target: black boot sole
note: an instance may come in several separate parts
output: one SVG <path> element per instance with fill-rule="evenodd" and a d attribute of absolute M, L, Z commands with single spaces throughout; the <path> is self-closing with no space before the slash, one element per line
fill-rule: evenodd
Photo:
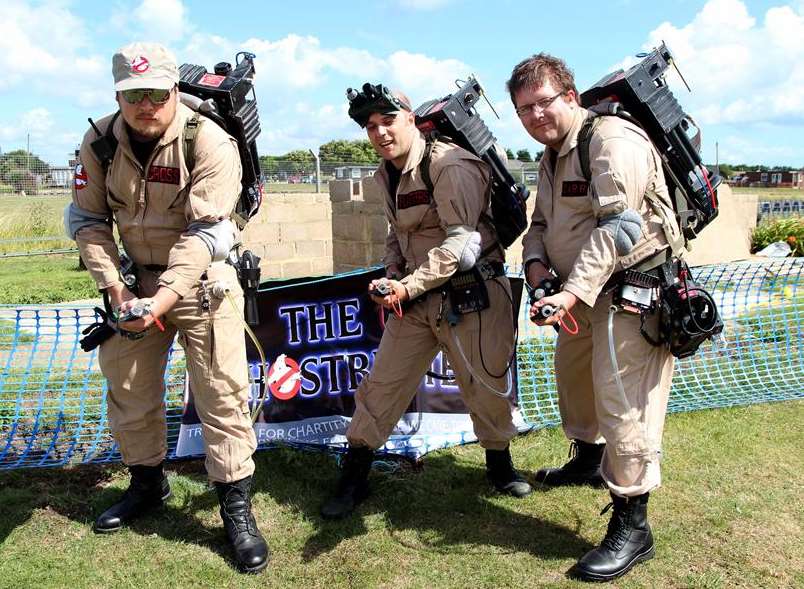
<path fill-rule="evenodd" d="M 252 567 L 248 567 L 242 564 L 238 564 L 238 569 L 241 573 L 248 574 L 257 574 L 261 572 L 266 569 L 270 561 L 270 552 L 265 561 L 259 565 Z"/>
<path fill-rule="evenodd" d="M 145 510 L 133 518 L 129 518 L 128 520 L 122 521 L 119 526 L 106 528 L 99 528 L 93 522 L 93 532 L 99 534 L 109 534 L 117 532 L 123 528 L 127 523 L 158 509 L 164 507 L 164 502 L 171 497 L 173 491 L 170 490 L 160 499 L 160 503 L 154 505 L 146 508 Z"/>
<path fill-rule="evenodd" d="M 647 561 L 651 559 L 655 556 L 655 545 L 651 545 L 647 550 L 635 556 L 633 560 L 625 567 L 615 573 L 605 575 L 581 570 L 574 567 L 570 576 L 583 581 L 592 582 L 607 582 L 618 578 L 624 575 L 628 572 L 635 566 L 641 562 Z"/>

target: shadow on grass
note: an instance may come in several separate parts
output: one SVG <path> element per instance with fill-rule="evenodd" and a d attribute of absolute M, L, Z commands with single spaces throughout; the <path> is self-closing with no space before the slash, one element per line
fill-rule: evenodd
<path fill-rule="evenodd" d="M 99 514 L 123 497 L 124 487 L 106 488 L 107 483 L 118 476 L 127 479 L 126 469 L 121 465 L 81 465 L 76 467 L 57 469 L 29 469 L 0 473 L 0 503 L 7 515 L 0 519 L 0 546 L 18 526 L 24 525 L 37 510 L 43 509 L 52 511 L 90 528 Z M 235 567 L 229 544 L 219 520 L 212 527 L 206 524 L 198 514 L 213 512 L 217 513 L 218 506 L 217 495 L 213 492 L 175 492 L 182 484 L 176 475 L 207 484 L 202 460 L 169 463 L 167 470 L 174 496 L 167 504 L 130 523 L 127 528 L 142 536 L 157 535 L 168 540 L 197 544 L 218 554 Z M 182 500 L 177 504 L 175 495 L 181 496 Z"/>
<path fill-rule="evenodd" d="M 334 549 L 342 541 L 368 533 L 364 518 L 373 514 L 382 514 L 391 537 L 406 548 L 430 552 L 487 553 L 491 545 L 503 553 L 525 551 L 544 559 L 574 558 L 594 547 L 579 535 L 580 517 L 573 529 L 507 508 L 499 503 L 512 503 L 527 510 L 527 502 L 533 501 L 535 495 L 521 499 L 500 498 L 486 481 L 484 463 L 467 464 L 451 453 L 439 452 L 427 456 L 419 467 L 403 462 L 399 471 L 389 474 L 373 470 L 370 479 L 372 494 L 349 519 L 333 522 L 322 519 L 319 514 L 320 506 L 333 490 L 339 473 L 333 458 L 323 454 L 313 454 L 281 449 L 258 456 L 255 491 L 269 494 L 275 501 L 289 506 L 315 525 L 315 532 L 305 542 L 302 557 L 307 563 Z"/>
<path fill-rule="evenodd" d="M 341 542 L 368 533 L 364 518 L 381 513 L 390 537 L 406 548 L 434 553 L 487 553 L 491 546 L 502 552 L 529 552 L 544 559 L 575 557 L 593 547 L 579 536 L 580 518 L 572 529 L 524 513 L 535 495 L 525 499 L 499 498 L 486 480 L 483 462 L 467 462 L 448 452 L 438 452 L 425 458 L 419 467 L 403 462 L 396 473 L 372 472 L 370 479 L 372 494 L 353 516 L 337 523 L 323 520 L 318 513 L 321 504 L 333 490 L 339 471 L 332 456 L 283 448 L 255 454 L 257 466 L 253 487 L 258 522 L 270 517 L 259 512 L 275 502 L 288 507 L 314 525 L 314 532 L 306 539 L 301 558 L 307 563 L 336 548 Z M 107 487 L 110 480 L 127 476 L 123 465 L 106 466 L 84 465 L 60 469 L 30 469 L 0 473 L 0 503 L 7 515 L 0 519 L 0 544 L 39 509 L 49 509 L 89 528 L 97 515 L 121 498 L 124 486 Z M 217 514 L 218 504 L 215 492 L 198 492 L 196 484 L 187 488 L 188 481 L 207 484 L 202 460 L 169 463 L 168 472 L 175 495 L 167 505 L 131 523 L 129 529 L 145 537 L 154 534 L 168 540 L 196 544 L 222 556 L 233 568 L 232 552 Z M 523 507 L 515 511 L 505 503 Z"/>

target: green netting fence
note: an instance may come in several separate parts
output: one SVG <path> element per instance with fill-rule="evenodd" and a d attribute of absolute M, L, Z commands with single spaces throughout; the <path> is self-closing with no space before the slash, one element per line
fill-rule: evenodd
<path fill-rule="evenodd" d="M 53 466 L 85 462 L 115 462 L 121 460 L 106 422 L 105 382 L 98 369 L 96 353 L 83 353 L 78 344 L 81 330 L 96 320 L 92 307 L 39 306 L 35 308 L 0 306 L 0 469 Z M 801 284 L 804 259 L 784 259 L 697 267 L 692 270 L 695 277 L 715 297 L 725 324 L 723 344 L 705 344 L 696 356 L 678 362 L 668 410 L 675 412 L 804 398 L 804 372 L 801 367 L 804 344 L 804 291 Z M 536 428 L 552 426 L 559 423 L 553 366 L 554 330 L 537 327 L 527 320 L 524 305 L 520 319 L 518 358 L 521 409 L 526 422 Z M 166 378 L 169 457 L 174 457 L 183 405 L 184 383 L 184 358 L 179 347 L 173 349 Z"/>

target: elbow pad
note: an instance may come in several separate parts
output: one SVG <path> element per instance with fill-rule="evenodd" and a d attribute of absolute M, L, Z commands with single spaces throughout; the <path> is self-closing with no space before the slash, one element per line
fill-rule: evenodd
<path fill-rule="evenodd" d="M 65 207 L 63 221 L 65 232 L 68 238 L 74 241 L 78 232 L 83 228 L 92 225 L 101 224 L 111 226 L 111 219 L 108 214 L 96 213 L 79 207 L 74 203 L 71 202 Z"/>
<path fill-rule="evenodd" d="M 613 236 L 616 249 L 618 255 L 623 256 L 631 252 L 642 236 L 642 229 L 643 221 L 641 216 L 634 210 L 629 208 L 619 213 L 600 218 L 598 221 L 598 227 L 603 230 L 608 232 Z"/>
<path fill-rule="evenodd" d="M 458 261 L 458 271 L 464 271 L 473 267 L 476 263 L 481 253 L 481 237 L 479 233 L 468 226 L 452 226 L 447 228 L 447 237 L 441 247 L 451 253 Z"/>
<path fill-rule="evenodd" d="M 190 224 L 186 232 L 189 235 L 193 235 L 199 237 L 204 243 L 210 251 L 212 262 L 223 261 L 228 255 L 235 243 L 235 228 L 233 223 L 228 218 L 220 221 L 212 223 L 197 221 Z"/>

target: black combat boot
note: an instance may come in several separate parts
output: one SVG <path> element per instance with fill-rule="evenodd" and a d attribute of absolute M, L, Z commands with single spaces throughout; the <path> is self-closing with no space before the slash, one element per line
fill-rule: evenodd
<path fill-rule="evenodd" d="M 577 563 L 571 572 L 572 575 L 586 581 L 607 581 L 617 578 L 629 571 L 637 563 L 653 558 L 655 551 L 652 533 L 647 520 L 647 506 L 649 493 L 638 496 L 627 498 L 612 495 L 612 503 L 603 510 L 602 515 L 613 505 L 613 511 L 606 534 L 600 546 L 586 553 Z"/>
<path fill-rule="evenodd" d="M 497 491 L 511 495 L 515 497 L 524 497 L 532 492 L 532 488 L 518 472 L 514 469 L 509 448 L 502 450 L 494 450 L 486 449 L 486 459 L 487 477 Z"/>
<path fill-rule="evenodd" d="M 368 477 L 374 457 L 374 452 L 371 448 L 349 446 L 348 450 L 343 459 L 342 470 L 337 486 L 335 494 L 324 503 L 320 510 L 321 516 L 326 519 L 341 519 L 351 514 L 359 503 L 369 496 Z"/>
<path fill-rule="evenodd" d="M 131 481 L 121 500 L 102 513 L 96 520 L 94 524 L 94 531 L 100 533 L 108 533 L 117 531 L 126 523 L 155 508 L 162 506 L 164 501 L 170 496 L 170 489 L 167 478 L 164 474 L 163 464 L 155 466 L 133 465 L 129 467 Z"/>
<path fill-rule="evenodd" d="M 270 552 L 266 542 L 258 529 L 252 513 L 249 494 L 252 477 L 250 476 L 238 481 L 226 483 L 214 482 L 220 503 L 220 513 L 226 533 L 234 549 L 235 559 L 240 570 L 249 573 L 256 573 L 262 570 L 267 566 L 270 556 Z"/>
<path fill-rule="evenodd" d="M 572 440 L 570 446 L 569 461 L 561 467 L 540 469 L 535 474 L 535 481 L 550 486 L 579 485 L 590 485 L 594 487 L 603 487 L 605 484 L 600 472 L 600 467 L 605 444 L 595 444 L 584 442 L 580 440 Z"/>

